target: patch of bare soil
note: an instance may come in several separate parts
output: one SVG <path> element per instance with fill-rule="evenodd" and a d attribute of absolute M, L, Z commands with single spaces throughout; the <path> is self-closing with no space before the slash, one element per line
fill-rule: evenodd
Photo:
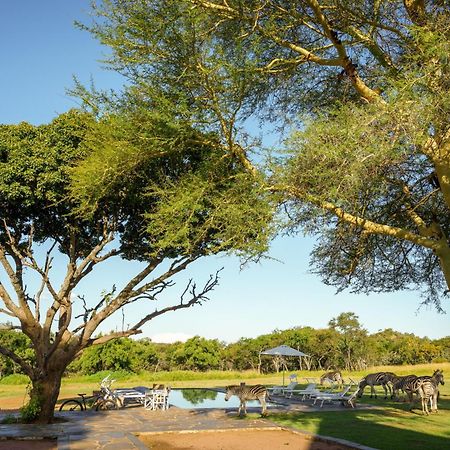
<path fill-rule="evenodd" d="M 0 409 L 5 410 L 18 410 L 22 405 L 23 407 L 23 396 L 19 397 L 21 398 L 15 397 L 6 397 L 1 399 L 0 402 Z"/>
<path fill-rule="evenodd" d="M 140 434 L 139 438 L 149 449 L 156 450 L 238 450 L 258 449 L 285 450 L 289 448 L 297 450 L 346 450 L 350 448 L 344 445 L 326 442 L 312 439 L 307 436 L 284 430 L 227 430 L 225 431 L 211 431 L 188 433 Z"/>

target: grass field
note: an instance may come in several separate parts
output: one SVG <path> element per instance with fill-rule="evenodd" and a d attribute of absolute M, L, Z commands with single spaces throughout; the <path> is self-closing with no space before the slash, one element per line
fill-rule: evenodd
<path fill-rule="evenodd" d="M 409 403 L 395 402 L 388 400 L 384 400 L 384 391 L 377 387 L 378 399 L 369 399 L 370 391 L 368 386 L 360 403 L 371 404 L 378 409 L 342 409 L 337 412 L 320 412 L 279 414 L 272 416 L 271 420 L 281 425 L 311 432 L 317 434 L 345 439 L 375 448 L 389 450 L 445 450 L 450 449 L 450 381 L 440 388 L 439 413 L 423 417 L 419 403 L 413 412 L 409 412 Z M 413 374 L 420 375 L 431 375 L 434 370 L 438 368 L 443 370 L 444 374 L 450 374 L 450 363 L 411 366 L 381 367 L 372 368 L 370 372 L 383 371 L 391 371 L 399 375 Z M 359 372 L 345 375 L 349 375 L 353 378 L 357 378 L 369 372 Z"/>
<path fill-rule="evenodd" d="M 408 404 L 383 399 L 383 389 L 378 389 L 379 399 L 370 399 L 368 387 L 360 403 L 372 404 L 377 409 L 340 409 L 336 412 L 319 412 L 271 414 L 268 419 L 282 425 L 308 431 L 322 435 L 338 437 L 379 449 L 402 450 L 426 449 L 431 450 L 450 449 L 450 382 L 440 387 L 439 413 L 423 417 L 420 408 L 410 413 Z M 254 372 L 212 372 L 204 373 L 178 372 L 131 374 L 117 372 L 112 374 L 116 387 L 127 387 L 141 385 L 149 386 L 153 383 L 164 383 L 176 387 L 218 387 L 230 384 L 238 384 L 243 381 L 250 385 L 259 383 L 267 385 L 281 384 L 281 374 L 261 375 Z M 26 401 L 26 380 L 21 375 L 0 379 L 0 410 L 18 408 Z M 413 373 L 417 375 L 431 375 L 436 368 L 444 370 L 444 376 L 450 373 L 450 363 L 411 366 L 398 366 L 376 367 L 364 372 L 343 372 L 344 378 L 350 377 L 357 380 L 369 372 L 384 371 L 391 371 L 401 375 Z M 104 372 L 89 376 L 65 378 L 62 384 L 60 400 L 72 397 L 81 392 L 90 393 L 98 388 L 100 380 L 108 373 Z M 319 377 L 323 372 L 296 371 L 300 382 L 303 377 Z"/>
<path fill-rule="evenodd" d="M 270 419 L 281 425 L 311 432 L 316 434 L 341 438 L 379 449 L 392 450 L 418 450 L 425 449 L 429 450 L 450 449 L 450 401 L 447 396 L 447 400 L 441 400 L 439 413 L 428 416 L 422 416 L 418 410 L 412 413 L 402 408 L 383 407 L 376 410 L 345 410 L 340 411 L 302 413 L 280 414 Z"/>

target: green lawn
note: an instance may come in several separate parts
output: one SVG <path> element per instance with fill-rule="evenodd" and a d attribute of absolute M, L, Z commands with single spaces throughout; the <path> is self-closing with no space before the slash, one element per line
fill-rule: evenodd
<path fill-rule="evenodd" d="M 281 425 L 322 435 L 345 439 L 378 449 L 395 450 L 445 450 L 450 449 L 450 381 L 440 388 L 439 413 L 426 416 L 422 415 L 420 402 L 416 404 L 416 409 L 410 412 L 408 403 L 384 400 L 384 393 L 381 388 L 377 388 L 378 398 L 369 399 L 370 389 L 366 388 L 365 393 L 358 405 L 370 404 L 378 409 L 365 409 L 357 406 L 355 410 L 341 408 L 337 411 L 321 412 L 295 413 L 272 414 L 268 419 Z M 389 370 L 401 375 L 412 373 L 419 375 L 431 375 L 435 368 L 443 368 L 445 373 L 450 373 L 448 363 L 441 364 L 414 366 L 401 366 L 386 368 L 376 368 L 373 372 L 380 370 Z"/>
<path fill-rule="evenodd" d="M 271 415 L 270 420 L 280 425 L 308 431 L 320 435 L 340 438 L 379 449 L 394 450 L 426 450 L 450 449 L 450 400 L 440 401 L 440 413 L 422 417 L 421 412 L 417 410 L 417 414 L 398 408 L 387 407 L 375 410 L 343 410 L 339 411 L 280 414 Z"/>

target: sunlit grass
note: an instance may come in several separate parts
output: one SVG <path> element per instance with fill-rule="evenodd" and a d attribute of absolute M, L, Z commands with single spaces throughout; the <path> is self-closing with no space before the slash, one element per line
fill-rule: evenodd
<path fill-rule="evenodd" d="M 400 409 L 385 407 L 375 410 L 364 409 L 331 411 L 300 413 L 272 414 L 270 419 L 280 425 L 311 432 L 317 434 L 345 439 L 379 449 L 394 450 L 445 449 L 450 448 L 450 430 L 448 426 L 450 422 L 450 409 L 441 407 L 439 413 L 428 416 L 422 416 L 420 412 L 414 413 Z"/>
<path fill-rule="evenodd" d="M 416 406 L 413 413 L 409 411 L 410 403 L 384 400 L 384 392 L 381 387 L 377 387 L 378 398 L 369 399 L 369 387 L 358 404 L 370 404 L 378 409 L 366 409 L 360 408 L 355 410 L 339 409 L 339 414 L 334 411 L 328 412 L 317 412 L 272 414 L 270 419 L 281 425 L 287 426 L 317 434 L 341 438 L 379 449 L 394 450 L 445 449 L 450 448 L 450 381 L 440 388 L 439 413 L 426 416 L 422 415 L 420 401 Z M 431 364 L 396 366 L 382 366 L 359 372 L 343 372 L 344 379 L 350 377 L 356 380 L 371 372 L 388 371 L 401 375 L 414 374 L 419 375 L 431 375 L 435 369 L 440 369 L 450 375 L 450 363 Z M 319 371 L 316 376 L 320 375 Z"/>

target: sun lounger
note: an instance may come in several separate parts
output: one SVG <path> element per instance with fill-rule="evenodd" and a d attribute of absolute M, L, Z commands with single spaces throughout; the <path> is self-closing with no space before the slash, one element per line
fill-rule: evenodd
<path fill-rule="evenodd" d="M 358 391 L 358 389 L 349 395 L 345 395 L 338 399 L 332 399 L 332 401 L 338 401 L 344 406 L 351 406 L 351 408 L 355 408 Z"/>
<path fill-rule="evenodd" d="M 306 382 L 306 383 L 310 384 L 311 383 L 316 383 L 317 385 L 318 380 L 317 378 L 305 377 L 304 378 Z"/>
<path fill-rule="evenodd" d="M 141 391 L 134 388 L 119 388 L 114 390 L 114 393 L 117 394 L 122 401 L 125 406 L 128 403 L 137 403 L 144 404 L 145 396 L 145 392 L 141 392 Z"/>
<path fill-rule="evenodd" d="M 319 401 L 321 401 L 320 407 L 323 407 L 324 402 L 341 401 L 345 399 L 345 397 L 348 393 L 351 387 L 349 384 L 342 392 L 336 393 L 322 393 L 315 395 L 314 396 L 314 400 L 313 405 L 314 405 Z"/>
<path fill-rule="evenodd" d="M 316 389 L 316 385 L 315 383 L 311 383 L 304 389 L 292 389 L 288 391 L 286 391 L 285 396 L 288 398 L 292 398 L 293 394 L 302 396 L 301 400 L 304 400 L 311 397 L 311 395 L 319 394 L 321 392 Z"/>
<path fill-rule="evenodd" d="M 289 392 L 293 390 L 297 385 L 297 381 L 291 381 L 288 386 L 274 386 L 270 388 L 268 388 L 269 394 L 270 395 L 285 395 L 286 392 Z"/>

